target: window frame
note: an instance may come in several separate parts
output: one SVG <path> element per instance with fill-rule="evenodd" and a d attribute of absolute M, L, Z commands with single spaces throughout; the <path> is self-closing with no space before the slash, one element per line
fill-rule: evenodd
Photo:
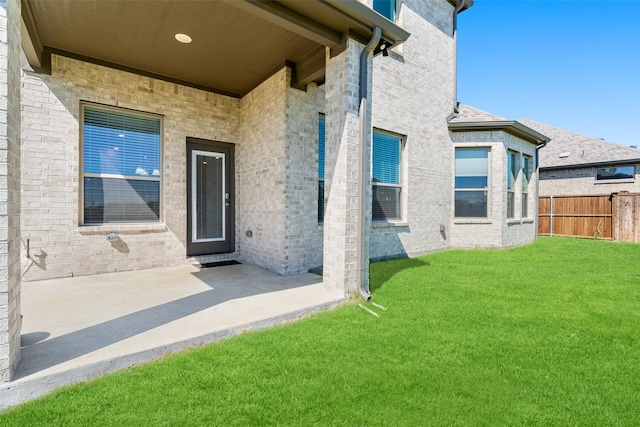
<path fill-rule="evenodd" d="M 318 154 L 317 170 L 318 185 L 317 189 L 318 193 L 317 221 L 319 226 L 324 224 L 324 216 L 326 212 L 325 189 L 325 177 L 324 164 L 321 165 L 321 161 L 324 161 L 326 157 L 326 119 L 324 113 L 319 113 L 318 116 L 317 128 L 318 134 L 317 140 Z M 322 156 L 320 156 L 321 145 L 324 152 Z M 320 132 L 321 124 L 323 128 L 322 137 Z M 322 177 L 319 175 L 322 169 Z M 322 206 L 319 204 L 322 199 Z"/>
<path fill-rule="evenodd" d="M 163 181 L 164 169 L 163 165 L 164 155 L 164 117 L 160 115 L 146 112 L 96 103 L 81 101 L 79 111 L 79 190 L 78 201 L 79 205 L 78 214 L 79 226 L 84 227 L 107 227 L 116 229 L 122 226 L 133 225 L 142 225 L 146 226 L 160 224 L 164 222 L 163 205 Z M 123 115 L 158 120 L 159 125 L 158 160 L 158 176 L 151 175 L 143 176 L 134 176 L 117 174 L 85 172 L 85 112 L 86 108 L 100 111 L 111 112 Z M 119 179 L 125 181 L 129 180 L 158 182 L 158 219 L 146 221 L 128 221 L 94 222 L 87 223 L 85 216 L 85 177 L 94 178 Z"/>
<path fill-rule="evenodd" d="M 491 164 L 492 146 L 462 145 L 454 147 L 454 154 L 453 158 L 454 162 L 453 185 L 453 216 L 454 220 L 469 220 L 473 221 L 477 220 L 482 221 L 489 220 L 492 214 L 491 209 L 492 208 L 491 203 L 492 196 L 491 191 Z M 482 188 L 478 187 L 468 188 L 460 187 L 459 189 L 456 184 L 456 178 L 458 177 L 456 167 L 456 152 L 459 150 L 463 151 L 478 150 L 482 150 L 486 152 L 486 165 L 487 169 L 486 176 L 486 187 Z M 459 216 L 456 212 L 456 197 L 458 192 L 478 192 L 483 190 L 484 194 L 486 207 L 484 216 Z"/>
<path fill-rule="evenodd" d="M 518 179 L 521 169 L 520 153 L 512 150 L 507 150 L 507 218 L 512 219 L 516 217 L 516 211 L 515 207 L 516 203 L 515 197 L 517 190 L 517 185 Z"/>
<path fill-rule="evenodd" d="M 406 168 L 404 155 L 405 153 L 405 145 L 406 137 L 400 134 L 377 128 L 373 128 L 371 136 L 371 203 L 371 214 L 372 222 L 377 224 L 386 223 L 402 222 L 404 218 L 404 210 L 405 202 L 404 198 L 405 180 L 403 175 Z M 374 138 L 375 134 L 379 134 L 388 136 L 397 139 L 399 147 L 397 172 L 398 180 L 398 184 L 380 182 L 376 183 L 373 178 L 374 174 Z M 374 187 L 383 187 L 399 189 L 397 212 L 397 217 L 391 218 L 375 218 L 373 205 L 375 201 L 374 198 Z"/>
<path fill-rule="evenodd" d="M 521 163 L 522 184 L 521 199 L 522 197 L 521 206 L 521 218 L 530 218 L 529 205 L 529 186 L 531 182 L 531 178 L 533 175 L 533 157 L 529 155 L 523 153 Z"/>

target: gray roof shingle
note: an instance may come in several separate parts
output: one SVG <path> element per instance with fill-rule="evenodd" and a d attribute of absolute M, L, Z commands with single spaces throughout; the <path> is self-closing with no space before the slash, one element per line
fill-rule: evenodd
<path fill-rule="evenodd" d="M 476 121 L 505 121 L 509 119 L 507 119 L 465 104 L 460 103 L 458 107 L 459 113 L 455 118 L 451 120 L 452 122 L 473 120 Z"/>
<path fill-rule="evenodd" d="M 621 161 L 640 160 L 640 150 L 633 148 L 616 144 L 611 142 L 583 135 L 528 119 L 518 119 L 519 122 L 547 136 L 550 140 L 546 147 L 540 150 L 540 168 L 552 167 L 573 166 L 584 164 L 613 164 Z"/>

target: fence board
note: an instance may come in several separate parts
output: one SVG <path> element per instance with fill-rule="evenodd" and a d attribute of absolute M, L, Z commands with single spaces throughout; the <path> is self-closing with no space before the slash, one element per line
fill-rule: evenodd
<path fill-rule="evenodd" d="M 614 205 L 613 209 L 614 217 L 615 240 L 634 242 L 640 242 L 640 194 L 626 193 L 617 193 L 614 198 Z"/>
<path fill-rule="evenodd" d="M 539 212 L 538 231 L 539 235 L 557 235 L 592 238 L 613 239 L 613 216 L 611 195 L 586 195 L 584 196 L 544 196 L 539 198 Z"/>

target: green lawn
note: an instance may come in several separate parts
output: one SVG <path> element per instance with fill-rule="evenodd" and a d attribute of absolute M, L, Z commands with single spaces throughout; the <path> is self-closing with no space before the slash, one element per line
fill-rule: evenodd
<path fill-rule="evenodd" d="M 120 425 L 135 426 L 230 425 L 432 426 L 441 425 L 635 426 L 640 424 L 640 245 L 601 241 L 541 237 L 536 243 L 516 249 L 489 251 L 447 251 L 413 259 L 389 261 L 371 264 L 373 301 L 387 308 L 386 312 L 370 304 L 366 305 L 381 314 L 377 319 L 355 303 L 292 324 L 248 334 L 73 387 L 13 409 L 0 416 L 0 425 L 25 426 L 57 425 L 68 426 Z"/>

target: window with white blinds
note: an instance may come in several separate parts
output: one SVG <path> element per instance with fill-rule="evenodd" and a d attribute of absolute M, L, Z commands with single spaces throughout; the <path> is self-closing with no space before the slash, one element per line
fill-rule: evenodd
<path fill-rule="evenodd" d="M 372 151 L 373 167 L 373 193 L 372 218 L 374 221 L 387 220 L 397 220 L 401 219 L 401 169 L 402 139 L 398 136 L 384 132 L 374 130 L 373 135 L 373 147 Z"/>
<path fill-rule="evenodd" d="M 401 168 L 402 138 L 393 134 L 373 130 L 373 188 L 372 215 L 373 221 L 396 220 L 401 219 Z M 319 153 L 318 160 L 318 220 L 321 224 L 324 219 L 324 173 L 325 151 L 325 120 L 323 115 L 319 117 L 318 133 L 319 137 L 318 146 Z"/>
<path fill-rule="evenodd" d="M 147 222 L 160 221 L 160 179 L 161 119 L 150 115 L 139 114 L 108 107 L 83 105 L 82 145 L 83 167 L 84 224 L 98 224 L 120 222 Z"/>

